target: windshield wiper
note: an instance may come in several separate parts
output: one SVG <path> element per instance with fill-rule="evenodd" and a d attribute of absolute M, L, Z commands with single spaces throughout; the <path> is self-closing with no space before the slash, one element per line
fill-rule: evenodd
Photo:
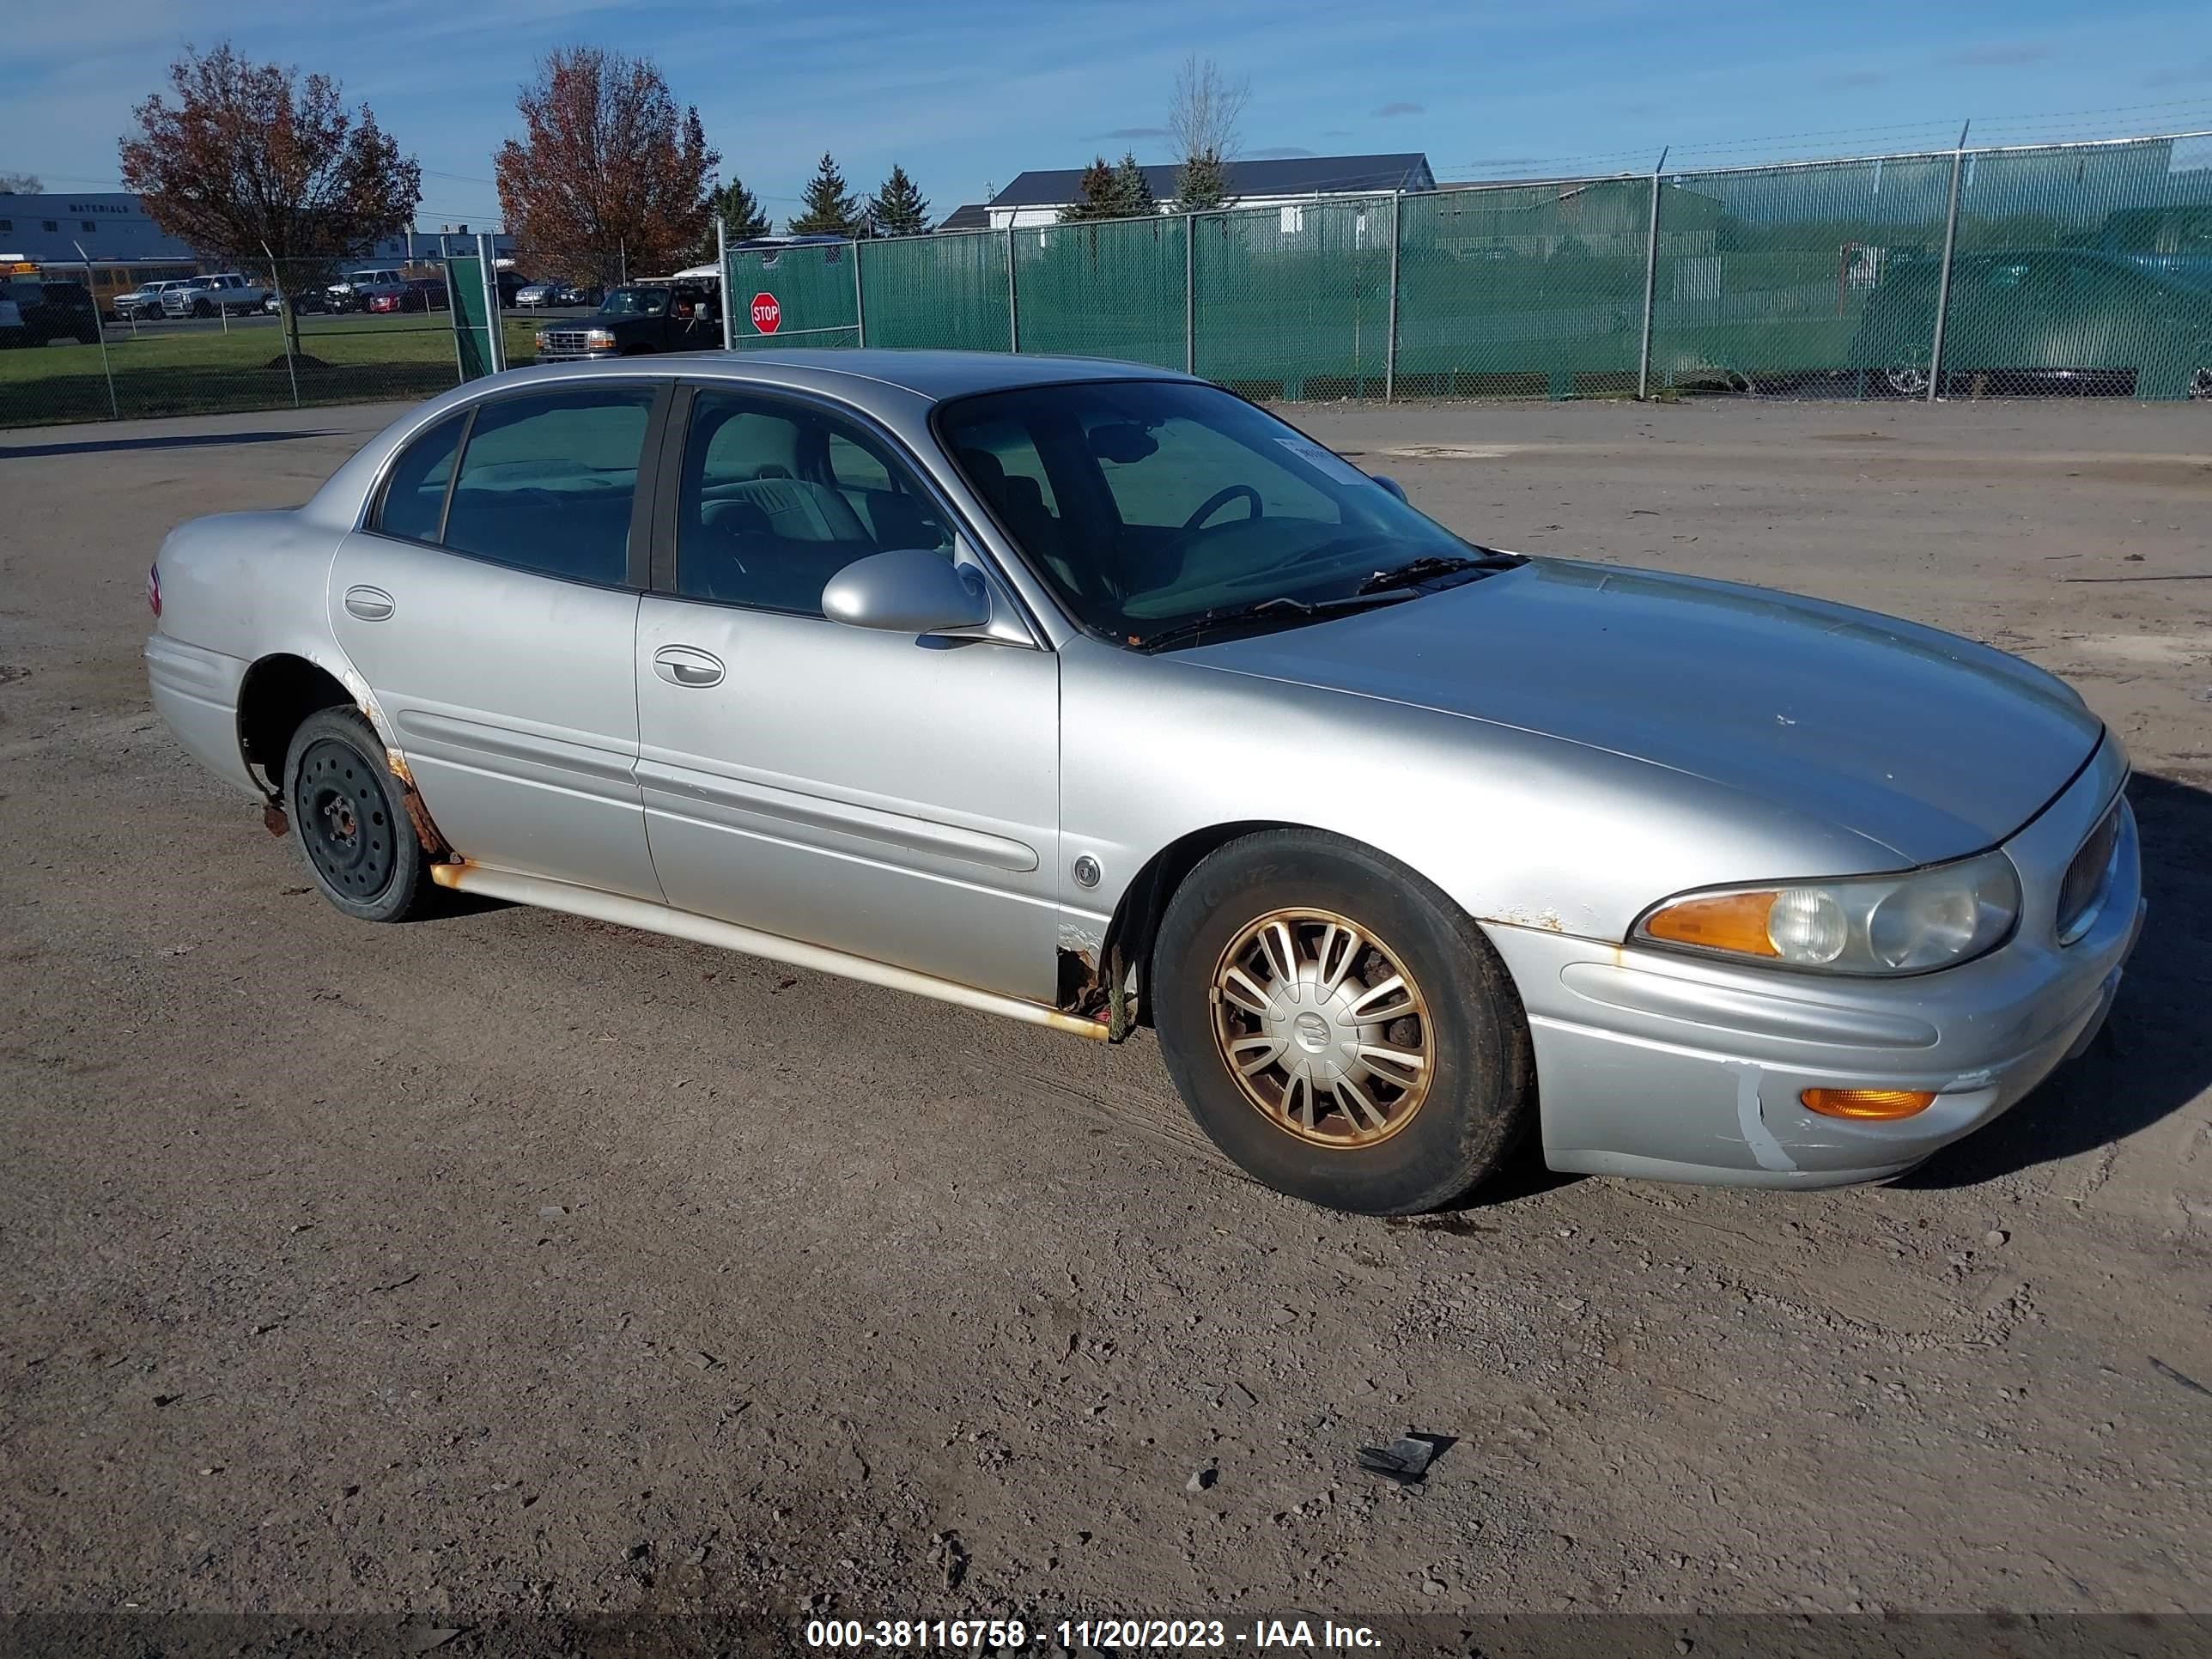
<path fill-rule="evenodd" d="M 1132 636 L 1127 642 L 1146 653 L 1188 641 L 1205 635 L 1231 629 L 1295 625 L 1315 619 L 1371 609 L 1418 597 L 1414 590 L 1401 585 L 1338 598 L 1310 601 L 1280 596 L 1244 605 L 1218 607 L 1142 638 Z"/>
<path fill-rule="evenodd" d="M 1367 594 L 1416 584 L 1432 582 L 1445 577 L 1470 573 L 1489 573 L 1518 567 L 1526 562 L 1522 556 L 1486 550 L 1479 556 L 1425 555 L 1395 568 L 1376 572 L 1361 583 L 1355 594 Z"/>

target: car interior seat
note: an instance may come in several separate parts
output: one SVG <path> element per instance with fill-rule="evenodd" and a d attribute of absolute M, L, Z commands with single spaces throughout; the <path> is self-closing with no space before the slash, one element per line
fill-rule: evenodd
<path fill-rule="evenodd" d="M 1000 516 L 1006 528 L 1030 556 L 1050 566 L 1064 582 L 1080 592 L 1086 589 L 1066 557 L 1060 525 L 1044 502 L 1042 488 L 1036 479 L 1007 472 L 997 457 L 981 448 L 967 447 L 958 451 L 958 459 L 978 489 Z"/>

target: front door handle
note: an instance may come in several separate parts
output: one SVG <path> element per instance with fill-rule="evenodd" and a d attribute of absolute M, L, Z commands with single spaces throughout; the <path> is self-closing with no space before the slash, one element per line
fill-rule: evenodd
<path fill-rule="evenodd" d="M 348 588 L 343 596 L 343 603 L 347 611 L 356 618 L 369 622 L 378 622 L 389 619 L 394 614 L 395 602 L 388 592 L 374 586 L 356 585 Z"/>
<path fill-rule="evenodd" d="M 718 684 L 724 677 L 724 664 L 714 655 L 698 648 L 680 645 L 662 646 L 653 653 L 654 672 L 667 683 L 684 688 L 703 688 Z"/>

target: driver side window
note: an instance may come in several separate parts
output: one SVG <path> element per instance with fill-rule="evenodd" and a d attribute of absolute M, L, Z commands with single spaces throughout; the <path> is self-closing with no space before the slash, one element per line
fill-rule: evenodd
<path fill-rule="evenodd" d="M 952 558 L 955 539 L 945 517 L 902 460 L 870 434 L 809 406 L 702 389 L 694 399 L 684 453 L 676 546 L 676 586 L 681 595 L 795 615 L 820 616 L 823 588 L 845 566 L 877 551 L 921 548 Z"/>

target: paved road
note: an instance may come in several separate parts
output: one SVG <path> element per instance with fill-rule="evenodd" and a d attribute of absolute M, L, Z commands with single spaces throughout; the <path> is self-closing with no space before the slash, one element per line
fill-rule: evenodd
<path fill-rule="evenodd" d="M 1091 1611 L 2203 1607 L 2212 1453 L 2212 1051 L 2203 1013 L 2212 978 L 2212 428 L 2197 408 L 1723 406 L 1293 410 L 1443 520 L 1487 541 L 1775 582 L 1886 608 L 2019 649 L 2076 683 L 2134 749 L 2155 913 L 2109 1044 L 1984 1133 L 1888 1188 L 1757 1197 L 1520 1172 L 1474 1208 L 1403 1225 L 1330 1216 L 1273 1196 L 1226 1168 L 1188 1124 L 1146 1036 L 1111 1051 L 952 1009 L 573 919 L 493 908 L 397 929 L 349 924 L 312 894 L 289 848 L 183 759 L 149 711 L 138 658 L 145 565 L 165 529 L 195 514 L 299 501 L 388 410 L 14 432 L 0 446 L 0 1605 L 255 1610 L 759 1610 Z M 1455 1437 L 1424 1488 L 1400 1491 L 1356 1470 L 1352 1451 L 1410 1427 Z"/>

